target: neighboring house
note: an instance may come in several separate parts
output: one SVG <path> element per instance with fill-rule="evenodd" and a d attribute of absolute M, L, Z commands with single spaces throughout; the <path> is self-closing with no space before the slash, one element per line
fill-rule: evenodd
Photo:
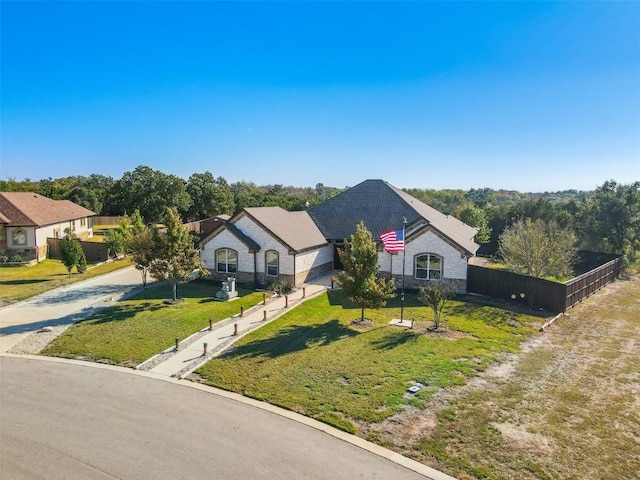
<path fill-rule="evenodd" d="M 67 228 L 79 238 L 84 239 L 93 236 L 92 219 L 95 213 L 68 200 L 54 200 L 35 193 L 27 192 L 0 192 L 0 251 L 10 254 L 19 253 L 28 258 L 34 258 L 40 261 L 47 257 L 47 238 L 62 238 Z"/>
<path fill-rule="evenodd" d="M 234 276 L 240 281 L 266 285 L 273 279 L 287 280 L 298 286 L 313 277 L 340 267 L 337 251 L 348 237 L 355 232 L 357 224 L 362 220 L 379 244 L 378 262 L 381 274 L 395 278 L 397 285 L 401 284 L 404 269 L 405 288 L 416 288 L 433 280 L 447 279 L 455 283 L 456 291 L 466 291 L 467 267 L 468 259 L 474 256 L 479 246 L 473 241 L 478 230 L 453 217 L 441 213 L 382 180 L 367 180 L 306 211 L 288 212 L 278 207 L 247 208 L 217 228 L 201 242 L 202 259 L 214 278 Z M 379 234 L 391 230 L 402 229 L 406 219 L 405 253 L 396 254 L 384 253 Z"/>

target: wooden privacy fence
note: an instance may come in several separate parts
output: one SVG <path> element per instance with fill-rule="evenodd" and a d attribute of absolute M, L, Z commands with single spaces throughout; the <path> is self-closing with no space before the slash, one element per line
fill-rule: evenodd
<path fill-rule="evenodd" d="M 92 263 L 96 262 L 100 262 L 108 260 L 108 249 L 106 244 L 97 242 L 87 242 L 78 240 L 85 254 L 87 261 Z M 60 253 L 59 244 L 62 239 L 52 238 L 47 238 L 48 253 L 47 257 L 51 258 L 60 259 Z"/>
<path fill-rule="evenodd" d="M 471 265 L 468 266 L 467 283 L 468 292 L 519 303 L 526 305 L 530 308 L 539 308 L 553 312 L 564 312 L 615 279 L 620 273 L 622 262 L 622 256 L 589 252 L 580 252 L 585 256 L 599 259 L 605 262 L 593 267 L 588 271 L 564 283 L 559 283 L 506 271 Z"/>

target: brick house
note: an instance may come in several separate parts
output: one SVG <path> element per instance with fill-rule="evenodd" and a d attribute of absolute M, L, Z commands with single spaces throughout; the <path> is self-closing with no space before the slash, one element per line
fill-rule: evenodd
<path fill-rule="evenodd" d="M 44 260 L 47 255 L 47 238 L 61 238 L 67 228 L 82 240 L 93 236 L 92 219 L 95 213 L 68 200 L 54 200 L 32 192 L 0 192 L 0 251 L 9 255 L 18 253 L 29 259 Z"/>
<path fill-rule="evenodd" d="M 479 246 L 473 241 L 477 231 L 454 217 L 443 214 L 383 180 L 367 180 L 306 211 L 288 212 L 278 207 L 246 208 L 219 226 L 201 241 L 201 256 L 213 278 L 237 277 L 239 281 L 265 285 L 276 279 L 288 281 L 297 286 L 314 277 L 340 267 L 337 251 L 354 231 L 361 220 L 378 240 L 383 232 L 405 227 L 405 253 L 387 254 L 379 241 L 378 265 L 381 275 L 395 278 L 397 285 L 404 278 L 406 288 L 416 288 L 429 282 L 444 279 L 451 281 L 459 292 L 466 291 L 467 269 L 468 259 L 474 256 Z"/>

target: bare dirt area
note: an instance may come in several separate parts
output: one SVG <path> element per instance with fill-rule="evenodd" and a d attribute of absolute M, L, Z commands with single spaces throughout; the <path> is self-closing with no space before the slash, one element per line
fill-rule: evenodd
<path fill-rule="evenodd" d="M 535 479 L 640 480 L 640 281 L 638 277 L 614 282 L 562 316 L 543 333 L 536 334 L 524 344 L 521 355 L 509 355 L 464 386 L 441 391 L 432 397 L 426 410 L 411 407 L 379 424 L 362 426 L 362 432 L 373 440 L 461 479 Z"/>

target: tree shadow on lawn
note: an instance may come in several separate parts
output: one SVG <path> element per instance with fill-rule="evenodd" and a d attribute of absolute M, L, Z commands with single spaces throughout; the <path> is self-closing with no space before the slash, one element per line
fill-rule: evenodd
<path fill-rule="evenodd" d="M 416 343 L 422 335 L 422 333 L 415 331 L 405 331 L 401 332 L 395 331 L 391 331 L 381 339 L 373 341 L 370 345 L 379 350 L 390 350 L 405 344 Z"/>
<path fill-rule="evenodd" d="M 46 282 L 49 280 L 43 279 L 33 279 L 31 280 L 18 280 L 0 281 L 0 285 L 22 285 L 40 283 Z"/>
<path fill-rule="evenodd" d="M 123 305 L 108 307 L 96 313 L 80 323 L 91 323 L 96 325 L 115 321 L 123 321 L 131 318 L 144 311 L 156 311 L 165 307 L 165 305 L 160 305 L 149 302 L 144 302 L 146 303 L 133 305 Z"/>
<path fill-rule="evenodd" d="M 259 340 L 243 345 L 238 346 L 221 356 L 225 358 L 241 357 L 252 358 L 260 357 L 275 358 L 287 354 L 307 349 L 311 346 L 323 346 L 342 339 L 359 335 L 359 333 L 343 325 L 335 319 L 325 323 L 312 325 L 293 325 L 281 329 L 276 336 Z"/>

